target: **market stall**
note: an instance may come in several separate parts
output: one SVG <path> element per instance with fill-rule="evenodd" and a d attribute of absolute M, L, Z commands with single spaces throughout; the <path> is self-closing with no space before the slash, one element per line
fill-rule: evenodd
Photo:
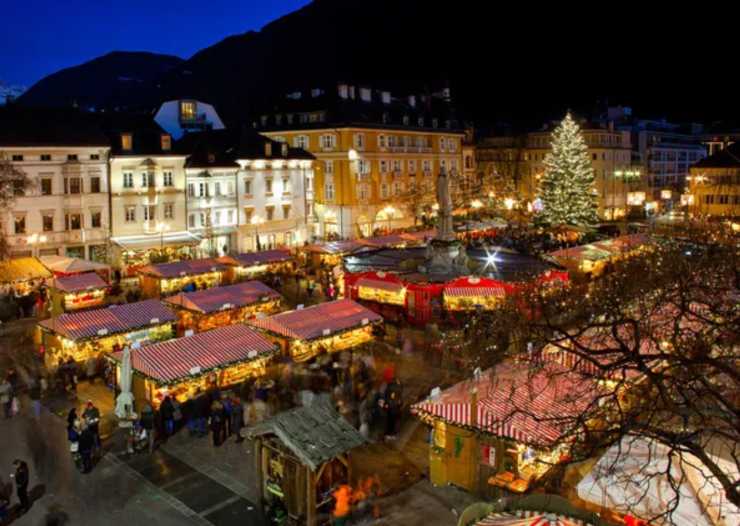
<path fill-rule="evenodd" d="M 228 281 L 233 282 L 242 281 L 248 279 L 254 279 L 257 277 L 270 274 L 281 274 L 291 272 L 295 269 L 294 259 L 289 250 L 280 249 L 249 253 L 244 253 L 220 257 L 218 260 L 229 267 L 229 272 Z"/>
<path fill-rule="evenodd" d="M 179 231 L 116 237 L 111 238 L 113 253 L 112 261 L 119 262 L 122 275 L 127 278 L 136 276 L 139 269 L 156 261 L 176 261 L 192 257 L 202 241 L 202 237 L 187 231 Z"/>
<path fill-rule="evenodd" d="M 95 271 L 55 278 L 50 282 L 49 293 L 51 305 L 51 314 L 53 315 L 101 306 L 105 304 L 105 296 L 109 286 Z"/>
<path fill-rule="evenodd" d="M 140 289 L 145 298 L 157 298 L 171 295 L 183 291 L 191 291 L 216 287 L 220 285 L 226 281 L 227 266 L 214 258 L 188 260 L 144 266 L 138 270 Z"/>
<path fill-rule="evenodd" d="M 110 270 L 110 266 L 97 262 L 73 257 L 53 255 L 47 256 L 40 256 L 39 259 L 43 265 L 57 277 L 69 276 L 79 274 L 94 272 L 98 274 L 105 282 L 110 282 L 111 277 Z"/>
<path fill-rule="evenodd" d="M 512 494 L 523 494 L 531 484 L 568 455 L 567 446 L 561 438 L 568 431 L 559 425 L 564 415 L 578 415 L 597 396 L 596 383 L 555 363 L 547 363 L 534 369 L 529 362 L 509 360 L 481 373 L 477 378 L 459 383 L 444 391 L 434 390 L 429 398 L 412 406 L 412 412 L 433 429 L 433 436 L 430 448 L 430 479 L 434 485 L 453 484 L 472 492 L 492 498 L 501 497 L 501 489 Z"/>
<path fill-rule="evenodd" d="M 132 390 L 138 411 L 145 401 L 158 408 L 165 396 L 174 397 L 182 403 L 193 397 L 199 392 L 214 388 L 224 388 L 238 384 L 251 377 L 258 377 L 265 374 L 268 363 L 278 350 L 277 346 L 246 325 L 238 324 L 188 336 L 155 343 L 131 350 L 133 374 Z M 116 363 L 118 376 L 123 352 L 117 352 L 109 356 Z"/>
<path fill-rule="evenodd" d="M 281 413 L 248 429 L 247 435 L 254 440 L 255 456 L 255 471 L 258 475 L 259 500 L 273 505 L 277 501 L 291 518 L 298 524 L 317 526 L 331 523 L 334 504 L 332 495 L 340 486 L 351 483 L 350 451 L 366 442 L 362 435 L 337 413 L 328 399 L 322 398 L 309 405 Z"/>
<path fill-rule="evenodd" d="M 51 369 L 70 357 L 76 362 L 81 363 L 102 353 L 108 354 L 121 347 L 135 343 L 141 344 L 169 339 L 174 336 L 174 325 L 176 318 L 173 312 L 157 300 L 148 300 L 140 302 L 118 305 L 81 312 L 67 313 L 39 322 L 38 327 L 40 344 L 43 346 L 45 363 Z"/>
<path fill-rule="evenodd" d="M 10 260 L 0 261 L 0 285 L 3 293 L 8 294 L 12 292 L 22 296 L 27 294 L 34 290 L 42 281 L 52 276 L 48 269 L 36 258 L 32 257 L 24 257 Z"/>
<path fill-rule="evenodd" d="M 303 362 L 325 352 L 329 353 L 352 348 L 373 340 L 373 326 L 383 323 L 383 318 L 379 315 L 354 301 L 347 299 L 343 299 L 274 315 L 266 318 L 252 320 L 249 323 L 260 329 L 270 338 L 279 343 L 284 353 L 296 362 Z"/>
<path fill-rule="evenodd" d="M 560 250 L 547 254 L 556 262 L 571 271 L 594 277 L 602 274 L 607 266 L 626 258 L 632 257 L 650 249 L 651 245 L 650 237 L 644 234 L 633 234 Z"/>
<path fill-rule="evenodd" d="M 347 255 L 354 253 L 368 247 L 356 241 L 335 241 L 325 243 L 308 245 L 302 248 L 302 252 L 308 256 L 308 264 L 315 268 L 323 266 L 333 267 L 342 263 L 342 258 Z"/>
<path fill-rule="evenodd" d="M 492 310 L 499 306 L 506 296 L 514 290 L 514 285 L 487 278 L 470 276 L 456 279 L 447 283 L 443 290 L 443 305 L 446 310 L 455 312 L 460 311 L 471 311 L 479 309 L 486 310 Z"/>
<path fill-rule="evenodd" d="M 199 332 L 246 321 L 255 317 L 259 314 L 267 315 L 279 312 L 281 308 L 281 295 L 259 281 L 249 281 L 241 283 L 174 295 L 163 300 L 165 304 L 173 308 L 177 314 L 178 322 L 178 335 L 189 329 Z"/>

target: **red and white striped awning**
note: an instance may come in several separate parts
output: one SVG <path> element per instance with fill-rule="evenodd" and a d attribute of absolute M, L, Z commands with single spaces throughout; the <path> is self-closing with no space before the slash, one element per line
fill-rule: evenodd
<path fill-rule="evenodd" d="M 52 287 L 64 292 L 70 293 L 88 290 L 102 289 L 109 286 L 96 272 L 87 272 L 85 273 L 55 278 Z"/>
<path fill-rule="evenodd" d="M 443 294 L 447 297 L 505 297 L 505 290 L 501 287 L 450 287 L 444 289 Z"/>
<path fill-rule="evenodd" d="M 586 526 L 583 521 L 560 515 L 538 511 L 516 511 L 514 512 L 502 512 L 494 513 L 476 523 L 475 526 Z"/>
<path fill-rule="evenodd" d="M 156 343 L 132 350 L 131 354 L 133 370 L 165 384 L 195 374 L 199 371 L 206 371 L 219 367 L 223 367 L 272 355 L 277 350 L 276 346 L 252 328 L 241 324 L 236 324 L 184 337 Z M 112 354 L 113 358 L 120 361 L 122 352 Z"/>

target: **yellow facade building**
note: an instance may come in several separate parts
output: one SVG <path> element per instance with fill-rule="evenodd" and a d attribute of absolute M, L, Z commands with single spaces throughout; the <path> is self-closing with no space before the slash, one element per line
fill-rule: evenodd
<path fill-rule="evenodd" d="M 463 169 L 463 131 L 455 127 L 455 121 L 437 117 L 420 109 L 422 102 L 411 96 L 400 101 L 385 92 L 339 84 L 337 98 L 343 102 L 343 106 L 329 105 L 332 109 L 286 112 L 263 119 L 264 135 L 312 153 L 317 158 L 313 188 L 308 189 L 314 201 L 313 213 L 317 221 L 313 235 L 319 237 L 353 238 L 372 235 L 375 230 L 395 229 L 413 225 L 422 212 L 422 204 L 434 202 L 436 175 L 442 170 L 459 177 Z M 357 106 L 367 110 L 356 112 Z"/>
<path fill-rule="evenodd" d="M 698 217 L 718 217 L 732 219 L 740 217 L 740 143 L 736 143 L 700 161 L 690 168 L 689 185 L 689 193 L 682 198 L 683 204 L 687 205 L 691 214 Z"/>

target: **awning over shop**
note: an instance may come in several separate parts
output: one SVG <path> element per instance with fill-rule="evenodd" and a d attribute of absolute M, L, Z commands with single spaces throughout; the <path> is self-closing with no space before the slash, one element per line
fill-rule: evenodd
<path fill-rule="evenodd" d="M 405 287 L 403 283 L 399 281 L 392 281 L 371 277 L 362 277 L 357 282 L 357 286 L 361 287 L 365 287 L 382 290 L 395 293 L 402 293 Z"/>
<path fill-rule="evenodd" d="M 54 255 L 40 257 L 39 259 L 45 267 L 55 274 L 76 274 L 94 272 L 102 272 L 109 273 L 110 267 L 105 264 L 78 258 Z"/>
<path fill-rule="evenodd" d="M 218 259 L 220 262 L 231 265 L 247 267 L 292 261 L 292 257 L 289 250 L 281 249 L 267 250 L 258 252 L 237 254 L 232 256 L 224 256 Z"/>
<path fill-rule="evenodd" d="M 277 352 L 277 347 L 253 329 L 241 324 L 237 324 L 219 328 L 189 336 L 156 343 L 136 349 L 131 353 L 133 370 L 162 383 L 172 382 L 198 374 L 206 373 L 210 370 L 270 356 Z M 122 353 L 114 353 L 111 357 L 120 362 Z"/>
<path fill-rule="evenodd" d="M 327 243 L 308 245 L 302 248 L 304 251 L 314 253 L 332 255 L 338 255 L 349 254 L 363 248 L 365 245 L 355 241 L 336 241 Z"/>
<path fill-rule="evenodd" d="M 548 513 L 537 511 L 517 511 L 515 512 L 504 512 L 492 513 L 487 517 L 475 523 L 475 526 L 587 526 L 585 522 L 553 513 Z"/>
<path fill-rule="evenodd" d="M 109 286 L 96 272 L 87 272 L 85 273 L 55 278 L 51 287 L 66 293 L 72 293 L 95 289 L 102 289 Z"/>
<path fill-rule="evenodd" d="M 150 265 L 141 268 L 138 273 L 164 279 L 175 278 L 185 276 L 192 276 L 227 270 L 227 265 L 214 258 L 204 258 L 206 259 L 186 260 Z"/>
<path fill-rule="evenodd" d="M 486 278 L 472 277 L 464 277 L 452 281 L 444 288 L 443 293 L 444 297 L 459 298 L 493 297 L 500 298 L 506 297 L 507 288 L 504 284 L 496 280 Z"/>
<path fill-rule="evenodd" d="M 205 314 L 248 306 L 263 301 L 272 300 L 281 298 L 280 294 L 259 281 L 250 281 L 242 283 L 186 293 L 181 293 L 164 300 L 166 304 Z"/>
<path fill-rule="evenodd" d="M 159 301 L 154 299 L 144 301 L 73 313 L 66 313 L 56 317 L 41 321 L 39 325 L 45 329 L 62 335 L 72 340 L 76 340 L 129 332 L 140 328 L 177 321 L 174 313 Z"/>
<path fill-rule="evenodd" d="M 187 246 L 199 245 L 203 238 L 187 231 L 164 233 L 163 235 L 155 234 L 117 237 L 111 238 L 112 242 L 126 251 L 136 251 L 153 249 L 162 247 Z"/>
<path fill-rule="evenodd" d="M 10 283 L 27 281 L 35 279 L 50 278 L 51 274 L 47 268 L 36 258 L 32 257 L 20 258 L 4 261 L 0 261 L 0 283 Z"/>
<path fill-rule="evenodd" d="M 312 340 L 372 323 L 380 322 L 384 319 L 374 312 L 351 300 L 345 299 L 320 304 L 305 308 L 279 314 L 266 318 L 249 321 L 252 325 L 276 334 L 299 340 Z"/>

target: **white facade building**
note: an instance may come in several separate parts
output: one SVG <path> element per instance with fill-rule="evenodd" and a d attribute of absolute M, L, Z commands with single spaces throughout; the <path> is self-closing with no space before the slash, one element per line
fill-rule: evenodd
<path fill-rule="evenodd" d="M 108 173 L 107 168 L 109 148 L 102 139 L 99 144 L 80 146 L 53 146 L 39 145 L 29 146 L 27 141 L 18 141 L 24 145 L 0 144 L 0 158 L 12 163 L 13 168 L 25 173 L 30 183 L 23 194 L 16 195 L 9 209 L 0 211 L 3 233 L 6 237 L 12 257 L 50 255 L 64 255 L 106 262 L 109 231 Z"/>
<path fill-rule="evenodd" d="M 197 100 L 172 100 L 162 104 L 154 118 L 155 122 L 160 126 L 176 140 L 182 138 L 186 133 L 210 130 L 220 130 L 226 128 L 212 105 Z"/>
<path fill-rule="evenodd" d="M 186 166 L 188 214 L 188 230 L 203 239 L 200 246 L 203 255 L 216 256 L 221 256 L 237 250 L 237 222 L 238 224 L 236 185 L 238 166 L 206 168 L 193 166 Z"/>

